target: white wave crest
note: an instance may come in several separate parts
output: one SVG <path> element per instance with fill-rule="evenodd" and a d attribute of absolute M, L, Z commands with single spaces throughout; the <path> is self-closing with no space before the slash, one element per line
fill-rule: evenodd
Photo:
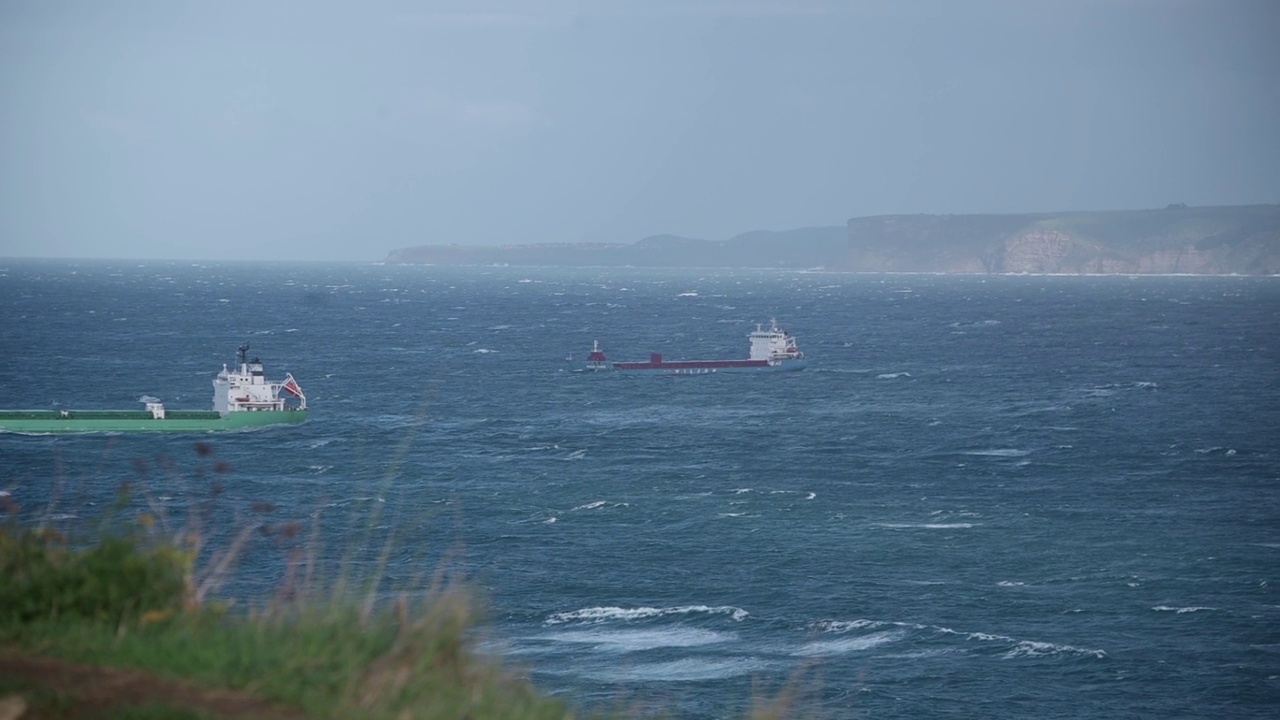
<path fill-rule="evenodd" d="M 1023 457 L 1029 455 L 1031 451 L 1011 448 L 998 448 L 992 449 L 966 451 L 960 454 L 974 456 L 1001 457 Z"/>
<path fill-rule="evenodd" d="M 715 615 L 728 614 L 736 621 L 741 621 L 747 617 L 749 613 L 743 609 L 731 606 L 716 606 L 695 605 L 665 608 L 643 607 L 632 608 L 610 607 L 594 607 L 553 614 L 546 619 L 545 624 L 559 624 L 571 622 L 588 622 L 597 623 L 615 620 L 629 621 L 674 615 L 702 614 Z"/>
<path fill-rule="evenodd" d="M 1000 325 L 1002 321 L 993 319 L 992 319 L 978 321 L 968 322 L 957 321 L 950 324 L 949 327 L 954 328 L 965 328 L 990 327 Z"/>
<path fill-rule="evenodd" d="M 966 529 L 974 527 L 974 523 L 876 523 L 875 526 L 896 529 Z"/>
<path fill-rule="evenodd" d="M 596 509 L 601 507 L 605 505 L 607 502 L 602 500 L 589 503 L 572 508 L 572 511 Z"/>
<path fill-rule="evenodd" d="M 827 629 L 839 632 L 857 629 L 877 629 L 881 627 L 894 627 L 906 630 L 931 631 L 944 635 L 956 636 L 965 640 L 1006 644 L 1010 648 L 1003 654 L 1005 659 L 1069 655 L 1093 657 L 1100 659 L 1109 657 L 1104 650 L 1084 648 L 1069 645 L 1029 640 L 1024 640 L 1002 635 L 979 632 L 964 632 L 941 626 L 929 626 L 909 623 L 863 620 L 851 622 L 835 621 L 826 621 L 817 625 L 818 629 Z"/>
<path fill-rule="evenodd" d="M 611 682 L 636 681 L 661 682 L 665 681 L 678 682 L 714 680 L 758 674 L 770 668 L 770 664 L 757 658 L 735 657 L 720 659 L 687 658 L 673 661 L 645 664 L 629 664 L 586 670 L 584 675 L 593 679 Z"/>
<path fill-rule="evenodd" d="M 1060 655 L 1077 655 L 1090 656 L 1101 659 L 1107 657 L 1107 653 L 1102 650 L 1096 650 L 1036 641 L 1020 641 L 1003 656 L 1008 659 L 1023 657 L 1042 657 Z"/>
<path fill-rule="evenodd" d="M 884 373 L 876 375 L 877 379 L 895 379 L 901 377 L 912 377 L 909 372 L 900 372 L 896 373 Z"/>
<path fill-rule="evenodd" d="M 541 638 L 561 642 L 591 645 L 602 651 L 626 652 L 671 647 L 697 647 L 725 642 L 734 636 L 699 628 L 678 627 L 612 631 L 590 630 L 580 630 L 550 633 Z"/>
<path fill-rule="evenodd" d="M 149 403 L 161 402 L 160 398 L 149 395 L 144 395 L 138 398 L 138 402 Z"/>
<path fill-rule="evenodd" d="M 820 632 L 841 633 L 862 629 L 876 629 L 881 627 L 890 626 L 896 624 L 881 621 L 862 619 L 849 621 L 829 620 L 824 620 L 813 623 L 810 628 Z"/>
<path fill-rule="evenodd" d="M 1171 606 L 1154 606 L 1152 610 L 1160 612 L 1173 612 L 1177 614 L 1191 613 L 1201 611 L 1209 611 L 1216 610 L 1216 608 L 1203 606 L 1173 607 Z"/>
<path fill-rule="evenodd" d="M 1107 657 L 1105 650 L 1081 648 L 1069 645 L 1027 640 L 1020 640 L 1011 637 L 978 632 L 964 633 L 946 628 L 937 628 L 938 632 L 963 636 L 967 639 L 988 642 L 995 642 L 1012 643 L 1013 647 L 1006 652 L 1004 658 L 1009 659 L 1023 657 L 1041 657 L 1057 655 L 1075 655 L 1090 656 L 1101 659 Z"/>
<path fill-rule="evenodd" d="M 841 655 L 866 650 L 901 639 L 905 633 L 901 632 L 883 631 L 868 635 L 845 637 L 837 639 L 811 642 L 793 652 L 793 655 L 805 657 L 817 657 Z"/>

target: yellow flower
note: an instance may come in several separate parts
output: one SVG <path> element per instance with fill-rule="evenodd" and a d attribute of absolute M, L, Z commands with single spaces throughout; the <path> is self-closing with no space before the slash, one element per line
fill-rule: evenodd
<path fill-rule="evenodd" d="M 149 610 L 141 616 L 140 622 L 142 626 L 161 623 L 167 621 L 173 617 L 174 611 L 171 609 L 163 610 Z"/>

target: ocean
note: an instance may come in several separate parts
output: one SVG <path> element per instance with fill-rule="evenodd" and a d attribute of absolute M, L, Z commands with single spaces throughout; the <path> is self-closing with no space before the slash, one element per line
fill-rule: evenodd
<path fill-rule="evenodd" d="M 212 377 L 246 340 L 274 379 L 290 371 L 306 391 L 312 415 L 305 425 L 215 435 L 0 436 L 0 488 L 22 507 L 20 521 L 76 530 L 99 519 L 123 482 L 132 487 L 134 512 L 166 507 L 172 522 L 198 507 L 214 550 L 251 523 L 268 523 L 219 593 L 252 607 L 281 588 L 290 551 L 314 551 L 333 568 L 377 580 L 379 597 L 421 593 L 445 576 L 466 578 L 488 608 L 479 646 L 580 709 L 627 707 L 682 718 L 740 717 L 752 702 L 792 687 L 802 713 L 834 718 L 1273 718 L 1280 712 L 1280 278 L 849 275 L 779 271 L 416 267 L 350 264 L 4 260 L 0 263 L 0 406 L 8 408 L 138 408 L 141 397 L 161 398 L 169 408 L 208 409 Z M 678 377 L 566 371 L 566 355 L 584 357 L 596 339 L 611 360 L 745 358 L 748 332 L 773 318 L 797 338 L 810 366 L 799 373 Z"/>

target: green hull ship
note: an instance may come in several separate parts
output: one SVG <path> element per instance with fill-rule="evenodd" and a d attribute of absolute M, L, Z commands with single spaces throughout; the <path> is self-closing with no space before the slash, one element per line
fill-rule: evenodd
<path fill-rule="evenodd" d="M 162 432 L 190 433 L 232 430 L 272 425 L 301 423 L 307 419 L 306 397 L 290 373 L 280 382 L 267 381 L 259 358 L 247 359 L 248 344 L 239 347 L 238 369 L 233 371 L 224 366 L 214 380 L 213 410 L 168 410 L 159 402 L 146 402 L 144 410 L 0 410 L 0 432 L 35 434 L 100 432 L 114 433 Z"/>
<path fill-rule="evenodd" d="M 306 411 L 292 410 L 237 413 L 224 416 L 212 411 L 166 411 L 164 417 L 158 419 L 146 411 L 107 410 L 89 411 L 0 411 L 0 431 L 36 434 L 86 432 L 198 432 L 227 430 L 287 423 L 300 423 L 306 420 Z"/>

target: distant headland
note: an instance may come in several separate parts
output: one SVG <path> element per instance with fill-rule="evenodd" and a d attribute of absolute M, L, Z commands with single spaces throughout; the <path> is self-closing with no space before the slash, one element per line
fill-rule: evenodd
<path fill-rule="evenodd" d="M 1178 203 L 1162 209 L 1088 212 L 950 215 L 890 215 L 853 218 L 843 226 L 748 232 L 722 242 L 667 235 L 652 236 L 633 243 L 543 243 L 490 246 L 426 245 L 393 250 L 384 260 L 394 264 L 643 267 L 707 267 L 809 269 L 836 272 L 1014 273 L 1073 274 L 1205 274 L 1280 275 L 1280 205 L 1186 207 Z"/>

